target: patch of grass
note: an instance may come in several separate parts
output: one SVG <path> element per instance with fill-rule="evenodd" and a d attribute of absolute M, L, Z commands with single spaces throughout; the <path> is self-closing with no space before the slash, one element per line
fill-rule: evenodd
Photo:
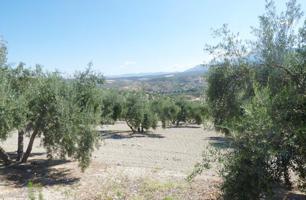
<path fill-rule="evenodd" d="M 163 199 L 164 200 L 174 200 L 172 197 L 168 196 Z"/>
<path fill-rule="evenodd" d="M 44 200 L 43 194 L 42 191 L 42 186 L 39 184 L 33 184 L 32 181 L 29 181 L 28 184 L 28 198 L 31 200 L 36 200 L 36 199 L 40 200 Z M 38 192 L 38 196 L 37 194 Z"/>
<path fill-rule="evenodd" d="M 145 180 L 142 184 L 142 190 L 145 191 L 153 192 L 157 191 L 166 190 L 171 190 L 172 188 L 176 188 L 177 186 L 178 185 L 172 182 L 161 182 L 153 180 L 147 179 L 149 180 Z"/>
<path fill-rule="evenodd" d="M 145 200 L 146 199 L 153 199 L 157 196 L 161 197 L 164 196 L 166 197 L 163 199 L 170 200 L 174 198 L 168 195 L 175 193 L 177 194 L 177 191 L 183 191 L 184 189 L 184 185 L 180 183 L 167 181 L 168 182 L 161 182 L 156 180 L 148 179 L 144 179 L 142 183 L 140 188 L 139 195 L 143 196 Z"/>
<path fill-rule="evenodd" d="M 179 193 L 180 193 L 186 189 L 182 183 L 170 182 L 172 181 L 165 182 L 161 182 L 156 180 L 148 179 L 139 179 L 136 181 L 132 181 L 126 178 L 124 178 L 119 181 L 111 180 L 107 181 L 105 185 L 103 184 L 99 194 L 95 196 L 94 200 L 95 199 L 104 199 L 111 200 L 115 199 L 117 200 L 126 199 L 141 200 L 154 199 L 173 200 L 178 199 L 174 197 Z"/>

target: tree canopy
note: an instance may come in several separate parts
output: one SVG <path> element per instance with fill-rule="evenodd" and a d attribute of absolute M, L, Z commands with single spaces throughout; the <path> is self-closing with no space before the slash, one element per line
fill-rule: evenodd
<path fill-rule="evenodd" d="M 25 132 L 30 138 L 26 151 L 22 157 L 21 162 L 26 162 L 31 152 L 35 138 L 41 137 L 43 146 L 46 148 L 49 158 L 55 155 L 62 158 L 71 157 L 79 161 L 81 169 L 85 169 L 88 166 L 91 154 L 97 141 L 98 137 L 95 127 L 100 122 L 101 112 L 101 105 L 99 101 L 101 92 L 98 86 L 103 83 L 103 76 L 94 73 L 89 69 L 76 74 L 72 79 L 66 79 L 58 73 L 46 73 L 38 66 L 33 70 L 24 68 L 24 64 L 20 64 L 15 68 L 11 68 L 5 64 L 6 51 L 1 50 L 1 58 L 2 62 L 0 68 L 0 139 L 5 140 L 10 134 L 14 130 Z M 0 147 L 0 159 L 6 164 L 10 164 L 12 160 L 2 147 Z M 0 49 L 6 49 L 3 45 Z"/>
<path fill-rule="evenodd" d="M 215 58 L 208 77 L 207 103 L 216 128 L 224 132 L 231 137 L 233 150 L 228 155 L 224 167 L 224 182 L 222 187 L 225 199 L 251 199 L 272 198 L 274 185 L 281 184 L 291 187 L 292 183 L 291 171 L 298 175 L 301 189 L 305 189 L 306 171 L 306 153 L 305 149 L 306 135 L 306 115 L 305 98 L 306 74 L 305 45 L 306 19 L 299 29 L 297 25 L 303 14 L 300 5 L 294 0 L 289 0 L 286 5 L 286 10 L 278 14 L 273 1 L 267 1 L 265 13 L 259 17 L 259 27 L 252 30 L 256 37 L 256 40 L 244 42 L 239 38 L 239 34 L 232 34 L 226 25 L 214 32 L 221 42 L 206 48 Z"/>

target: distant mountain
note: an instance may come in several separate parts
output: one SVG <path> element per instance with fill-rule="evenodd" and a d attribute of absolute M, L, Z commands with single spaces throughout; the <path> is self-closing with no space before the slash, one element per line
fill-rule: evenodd
<path fill-rule="evenodd" d="M 208 66 L 201 64 L 199 65 L 197 65 L 191 68 L 184 71 L 185 72 L 207 72 L 208 68 Z"/>
<path fill-rule="evenodd" d="M 203 73 L 207 72 L 208 68 L 206 65 L 201 65 L 201 64 L 193 67 L 182 72 L 154 72 L 129 74 L 116 75 L 106 76 L 107 79 L 130 79 L 149 78 L 155 78 L 166 77 L 170 77 L 178 75 L 180 76 L 189 75 L 197 73 Z"/>
<path fill-rule="evenodd" d="M 169 74 L 172 72 L 149 72 L 147 73 L 133 73 L 129 74 L 113 75 L 107 76 L 107 78 L 123 78 L 138 77 L 154 76 L 159 76 Z"/>

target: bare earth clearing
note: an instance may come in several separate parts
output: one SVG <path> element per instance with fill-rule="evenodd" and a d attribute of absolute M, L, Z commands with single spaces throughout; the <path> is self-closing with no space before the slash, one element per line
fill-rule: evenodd
<path fill-rule="evenodd" d="M 141 134 L 131 134 L 127 126 L 123 122 L 119 122 L 115 125 L 111 125 L 103 126 L 100 130 L 101 140 L 99 149 L 94 152 L 90 166 L 83 174 L 74 162 L 54 159 L 51 161 L 47 161 L 45 151 L 40 145 L 40 141 L 37 138 L 30 161 L 32 165 L 24 165 L 7 169 L 0 165 L 0 199 L 27 199 L 32 194 L 38 197 L 40 192 L 44 199 L 166 199 L 214 199 L 218 192 L 217 186 L 221 181 L 217 174 L 214 170 L 205 171 L 202 175 L 196 178 L 191 184 L 184 180 L 191 172 L 195 164 L 201 160 L 201 154 L 208 144 L 222 141 L 222 137 L 215 132 L 206 130 L 199 126 L 163 129 L 159 128 L 152 132 Z M 9 152 L 16 151 L 17 134 L 13 134 L 11 138 L 1 145 Z M 28 183 L 29 181 L 33 182 L 33 188 L 29 190 Z"/>

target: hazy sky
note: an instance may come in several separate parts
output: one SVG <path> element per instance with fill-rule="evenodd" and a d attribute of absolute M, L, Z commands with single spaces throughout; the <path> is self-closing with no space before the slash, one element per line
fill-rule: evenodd
<path fill-rule="evenodd" d="M 258 25 L 258 17 L 264 10 L 265 0 L 86 0 L 2 0 L 0 4 L 1 8 L 0 17 L 0 34 L 7 43 L 9 52 L 8 59 L 9 63 L 17 63 L 22 60 L 29 66 L 36 64 L 42 64 L 46 69 L 51 70 L 57 69 L 63 72 L 71 72 L 84 68 L 90 60 L 94 65 L 94 69 L 108 75 L 142 72 L 179 71 L 207 61 L 207 56 L 203 51 L 204 44 L 212 41 L 211 28 L 218 28 L 224 23 L 228 23 L 231 29 L 239 32 L 245 37 L 249 36 L 249 27 Z M 276 0 L 278 7 L 283 9 L 285 0 Z M 300 1 L 305 12 L 306 2 Z"/>

